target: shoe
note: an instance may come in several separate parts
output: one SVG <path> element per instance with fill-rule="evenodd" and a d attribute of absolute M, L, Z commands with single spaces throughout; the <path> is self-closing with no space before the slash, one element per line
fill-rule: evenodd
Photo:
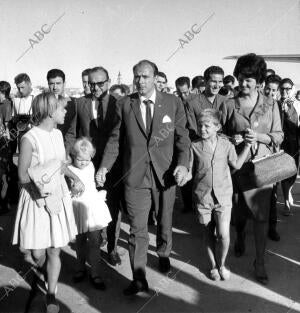
<path fill-rule="evenodd" d="M 110 254 L 109 252 L 108 259 L 109 264 L 113 265 L 111 266 L 121 265 L 122 262 L 120 257 L 118 253 L 119 252 L 111 252 Z"/>
<path fill-rule="evenodd" d="M 148 283 L 146 279 L 142 280 L 133 280 L 130 284 L 125 290 L 124 288 L 123 294 L 126 296 L 130 296 L 135 295 L 140 292 L 144 292 L 142 291 L 148 292 L 149 290 Z"/>
<path fill-rule="evenodd" d="M 234 252 L 236 257 L 241 257 L 245 252 L 245 233 L 243 232 L 241 233 L 237 233 L 237 236 L 234 247 Z"/>
<path fill-rule="evenodd" d="M 83 281 L 85 279 L 86 275 L 86 270 L 80 270 L 76 272 L 72 279 L 74 283 L 79 283 Z"/>
<path fill-rule="evenodd" d="M 265 270 L 264 264 L 258 266 L 255 259 L 253 266 L 254 264 L 255 277 L 258 282 L 264 285 L 267 285 L 268 283 L 268 276 Z"/>
<path fill-rule="evenodd" d="M 219 272 L 217 268 L 214 268 L 210 270 L 209 276 L 211 280 L 215 281 L 219 281 L 221 278 Z"/>
<path fill-rule="evenodd" d="M 90 278 L 89 276 L 90 282 L 95 289 L 102 290 L 102 291 L 106 289 L 106 285 L 105 284 L 100 276 L 96 276 L 94 277 L 90 276 Z"/>
<path fill-rule="evenodd" d="M 46 313 L 59 313 L 59 312 L 60 309 L 54 294 L 47 294 L 46 297 Z"/>
<path fill-rule="evenodd" d="M 286 206 L 285 206 L 283 211 L 283 215 L 286 216 L 290 216 L 291 215 L 291 211 L 290 207 Z"/>
<path fill-rule="evenodd" d="M 222 266 L 221 268 L 220 266 L 219 273 L 222 280 L 229 280 L 230 278 L 230 274 L 231 274 L 230 270 L 229 270 L 224 266 Z"/>
<path fill-rule="evenodd" d="M 159 269 L 161 273 L 169 273 L 171 271 L 171 267 L 169 258 L 167 257 L 159 257 Z"/>
<path fill-rule="evenodd" d="M 276 230 L 277 229 L 270 229 L 268 233 L 268 236 L 271 240 L 279 242 L 277 241 L 280 241 L 280 236 Z"/>

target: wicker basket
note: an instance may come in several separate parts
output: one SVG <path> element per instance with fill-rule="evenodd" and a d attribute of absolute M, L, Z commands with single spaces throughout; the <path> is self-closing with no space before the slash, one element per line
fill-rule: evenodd
<path fill-rule="evenodd" d="M 243 191 L 249 190 L 261 187 L 265 185 L 274 184 L 297 174 L 297 169 L 296 164 L 294 158 L 283 151 L 279 151 L 279 152 L 257 159 L 251 161 L 244 164 L 242 168 L 235 174 L 236 181 L 240 189 Z"/>

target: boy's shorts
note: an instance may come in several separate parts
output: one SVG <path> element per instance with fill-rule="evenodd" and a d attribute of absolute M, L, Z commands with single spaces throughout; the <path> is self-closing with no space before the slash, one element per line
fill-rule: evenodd
<path fill-rule="evenodd" d="M 210 223 L 212 219 L 213 218 L 215 222 L 219 222 L 226 221 L 230 222 L 231 216 L 231 206 L 223 206 L 218 203 L 214 203 L 216 204 L 208 204 L 204 205 L 204 206 L 199 204 L 197 205 L 198 217 L 199 223 L 202 224 L 206 225 Z"/>

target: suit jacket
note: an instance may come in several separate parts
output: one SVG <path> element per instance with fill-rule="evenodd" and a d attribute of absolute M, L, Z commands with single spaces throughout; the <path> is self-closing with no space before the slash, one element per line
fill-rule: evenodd
<path fill-rule="evenodd" d="M 186 118 L 184 108 L 180 99 L 170 94 L 162 93 L 157 91 L 152 122 L 151 135 L 147 136 L 140 108 L 140 101 L 138 93 L 135 93 L 118 100 L 116 107 L 116 114 L 115 125 L 107 143 L 101 165 L 110 170 L 121 150 L 122 152 L 122 165 L 124 176 L 124 183 L 129 186 L 134 188 L 138 188 L 142 185 L 145 174 L 151 163 L 154 171 L 162 187 L 167 187 L 175 183 L 173 176 L 173 170 L 178 165 L 182 165 L 188 168 L 189 160 L 189 153 L 190 141 L 188 137 L 188 131 L 186 128 Z"/>
<path fill-rule="evenodd" d="M 67 112 L 66 113 L 64 123 L 65 124 L 57 125 L 57 127 L 62 133 L 64 141 L 66 152 L 68 155 L 71 148 L 74 144 L 76 139 L 76 129 L 77 113 L 75 99 L 73 98 L 68 98 L 67 100 L 67 104 L 65 108 Z"/>
<path fill-rule="evenodd" d="M 107 110 L 105 116 L 103 123 L 99 126 L 97 119 L 94 119 L 92 107 L 92 96 L 88 95 L 80 98 L 76 100 L 77 104 L 77 109 L 78 137 L 83 136 L 88 137 L 92 142 L 96 149 L 96 154 L 93 159 L 94 167 L 98 170 L 104 151 L 107 142 L 111 131 L 113 130 L 116 108 L 116 98 L 111 95 L 109 95 Z"/>
<path fill-rule="evenodd" d="M 196 140 L 200 138 L 198 130 L 197 122 L 199 118 L 199 114 L 205 109 L 209 108 L 213 108 L 219 111 L 221 106 L 227 98 L 221 95 L 217 94 L 214 100 L 213 104 L 210 102 L 204 94 L 192 94 L 186 101 L 185 106 L 187 117 L 187 127 L 188 127 L 191 140 Z"/>

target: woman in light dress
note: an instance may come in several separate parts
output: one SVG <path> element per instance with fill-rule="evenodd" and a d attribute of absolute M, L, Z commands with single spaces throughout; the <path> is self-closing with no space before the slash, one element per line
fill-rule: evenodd
<path fill-rule="evenodd" d="M 77 176 L 72 173 L 66 166 L 66 156 L 62 134 L 56 127 L 57 124 L 62 124 L 66 113 L 64 100 L 56 98 L 53 93 L 45 93 L 37 96 L 34 100 L 32 106 L 33 116 L 37 124 L 22 137 L 20 153 L 18 163 L 18 175 L 21 188 L 13 236 L 13 244 L 18 244 L 21 250 L 29 252 L 37 268 L 42 271 L 45 266 L 45 280 L 47 289 L 46 302 L 46 313 L 59 312 L 59 307 L 55 298 L 56 288 L 61 267 L 60 250 L 76 237 L 77 231 L 73 212 L 71 199 L 64 175 L 70 177 L 76 190 L 80 193 L 84 191 L 84 186 Z M 40 181 L 34 181 L 28 174 L 37 169 L 47 169 L 47 164 L 54 161 L 59 163 L 58 168 L 47 171 L 42 176 Z M 49 182 L 56 187 L 55 192 L 47 194 L 40 192 Z"/>

